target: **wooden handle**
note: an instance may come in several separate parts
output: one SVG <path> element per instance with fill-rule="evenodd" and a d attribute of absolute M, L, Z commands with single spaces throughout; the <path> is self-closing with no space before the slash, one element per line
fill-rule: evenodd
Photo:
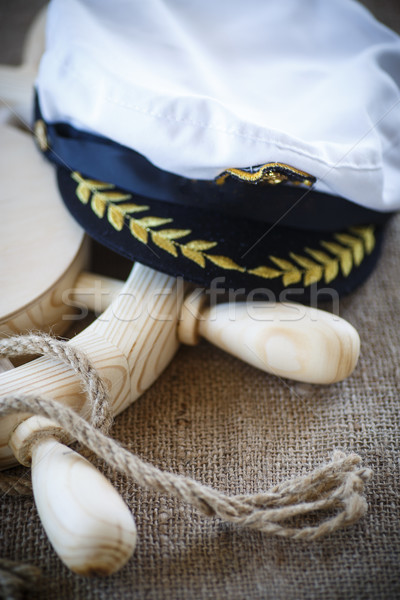
<path fill-rule="evenodd" d="M 98 574 L 107 575 L 119 570 L 132 555 L 136 545 L 136 527 L 132 514 L 115 489 L 105 477 L 84 458 L 63 444 L 50 437 L 45 437 L 37 440 L 31 447 L 32 484 L 35 501 L 42 523 L 52 545 L 63 562 L 74 572 L 84 575 Z M 10 445 L 20 461 L 26 464 L 26 456 L 20 457 L 19 453 L 27 437 L 45 429 L 52 422 L 36 417 L 31 417 L 18 426 L 10 441 Z"/>
<path fill-rule="evenodd" d="M 358 332 L 345 320 L 325 311 L 293 303 L 284 304 L 255 302 L 249 303 L 220 304 L 211 309 L 204 307 L 205 296 L 196 290 L 187 298 L 183 304 L 178 326 L 178 338 L 183 343 L 191 345 L 197 344 L 201 336 L 227 352 L 264 371 L 283 377 L 310 383 L 327 384 L 343 380 L 351 374 L 357 364 L 360 347 Z M 76 298 L 83 303 L 88 302 L 90 307 L 105 308 L 112 298 L 116 296 L 122 287 L 117 281 L 85 273 L 78 278 L 75 293 Z"/>
<path fill-rule="evenodd" d="M 182 308 L 184 293 L 174 278 L 156 272 L 137 263 L 119 295 L 101 317 L 72 341 L 87 352 L 109 387 L 113 411 L 117 414 L 138 397 L 158 376 L 169 362 L 177 349 L 179 336 L 189 343 L 196 343 L 199 335 L 262 370 L 293 379 L 317 383 L 329 383 L 343 379 L 354 369 L 359 354 L 359 338 L 355 329 L 344 320 L 325 312 L 295 304 L 227 304 L 204 309 L 202 297 L 197 294 L 191 310 L 189 299 Z M 62 560 L 73 570 L 80 573 L 100 572 L 109 573 L 119 569 L 134 551 L 136 532 L 132 517 L 110 484 L 84 459 L 53 439 L 46 438 L 33 445 L 32 468 L 34 492 L 38 510 L 49 538 Z M 44 357 L 0 375 L 0 395 L 27 390 L 46 394 L 73 407 L 84 416 L 89 412 L 88 400 L 81 395 L 79 379 L 62 365 Z M 12 431 L 28 415 L 13 415 L 0 421 L 0 464 L 4 467 L 14 463 L 15 459 L 7 445 Z M 30 426 L 33 432 L 43 430 L 43 424 L 35 416 L 17 427 L 9 444 L 17 457 L 19 453 L 18 436 L 23 427 Z"/>
<path fill-rule="evenodd" d="M 333 383 L 349 375 L 355 367 L 359 352 L 359 338 L 355 329 L 344 320 L 325 312 L 295 304 L 273 305 L 256 303 L 251 310 L 260 315 L 256 318 L 247 304 L 222 305 L 201 311 L 200 320 L 192 319 L 200 334 L 219 346 L 265 371 L 293 379 L 315 383 Z M 184 296 L 184 291 L 177 280 L 136 263 L 130 276 L 118 296 L 100 318 L 69 342 L 86 351 L 109 388 L 114 413 L 118 414 L 141 395 L 157 378 L 169 363 L 179 346 L 177 330 Z M 86 398 L 82 393 L 79 379 L 64 366 L 43 356 L 14 370 L 0 374 L 0 396 L 27 391 L 41 393 L 72 407 L 85 418 L 91 411 Z M 20 414 L 5 417 L 0 420 L 0 469 L 16 464 L 8 444 L 10 435 L 18 423 L 26 419 L 27 415 Z M 236 310 L 233 320 L 231 310 Z"/>
<path fill-rule="evenodd" d="M 108 309 L 91 325 L 72 339 L 69 343 L 80 348 L 87 353 L 109 389 L 113 414 L 118 414 L 133 402 L 155 381 L 171 360 L 179 346 L 177 335 L 177 324 L 185 292 L 176 279 L 136 263 L 121 292 Z M 64 365 L 47 357 L 41 357 L 10 371 L 0 374 L 0 396 L 28 392 L 50 397 L 74 409 L 85 418 L 90 414 L 90 405 L 82 390 L 80 378 Z M 27 418 L 26 414 L 4 416 L 0 421 L 0 469 L 14 465 L 16 461 L 8 445 L 10 436 L 17 425 Z"/>
<path fill-rule="evenodd" d="M 234 305 L 224 304 L 203 310 L 198 325 L 199 334 L 215 345 L 260 369 L 278 376 L 311 383 L 326 384 L 340 381 L 351 374 L 357 363 L 360 347 L 360 341 L 356 329 L 346 321 L 328 312 L 293 303 L 281 304 L 259 302 L 254 304 L 240 303 Z"/>

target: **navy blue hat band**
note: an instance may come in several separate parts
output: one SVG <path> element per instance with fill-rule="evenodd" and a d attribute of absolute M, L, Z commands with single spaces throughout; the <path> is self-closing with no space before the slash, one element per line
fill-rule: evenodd
<path fill-rule="evenodd" d="M 44 123 L 37 97 L 35 107 L 35 120 L 46 128 L 46 143 L 42 148 L 49 160 L 72 171 L 77 170 L 92 178 L 109 181 L 139 197 L 196 208 L 227 212 L 233 217 L 247 218 L 252 214 L 257 221 L 272 223 L 279 221 L 280 225 L 308 231 L 333 231 L 355 225 L 370 224 L 384 224 L 390 215 L 363 207 L 337 196 L 314 191 L 298 185 L 277 185 L 251 184 L 227 173 L 219 180 L 193 180 L 159 169 L 138 152 L 103 137 L 79 130 L 66 123 Z M 311 185 L 314 178 L 306 178 L 306 174 L 286 166 L 274 164 L 267 173 L 277 181 L 284 180 Z"/>

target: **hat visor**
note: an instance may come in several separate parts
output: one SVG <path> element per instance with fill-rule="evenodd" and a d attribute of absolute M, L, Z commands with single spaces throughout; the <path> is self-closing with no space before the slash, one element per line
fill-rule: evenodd
<path fill-rule="evenodd" d="M 374 269 L 380 250 L 384 224 L 354 225 L 345 230 L 328 232 L 302 230 L 258 221 L 255 214 L 239 219 L 218 211 L 145 198 L 106 182 L 99 181 L 57 165 L 59 188 L 67 208 L 92 238 L 123 256 L 155 269 L 200 285 L 206 288 L 216 285 L 220 288 L 265 296 L 276 301 L 291 300 L 307 303 L 314 297 L 320 301 L 331 300 L 334 295 L 346 295 L 362 283 Z"/>

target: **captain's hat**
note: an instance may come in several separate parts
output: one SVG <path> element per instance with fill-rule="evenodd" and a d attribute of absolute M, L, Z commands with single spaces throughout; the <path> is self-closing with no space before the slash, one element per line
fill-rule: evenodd
<path fill-rule="evenodd" d="M 364 280 L 376 263 L 384 225 L 391 213 L 400 207 L 400 38 L 353 0 L 274 1 L 148 0 L 134 3 L 123 0 L 53 0 L 49 6 L 46 50 L 38 73 L 35 130 L 40 149 L 57 165 L 59 187 L 67 207 L 93 238 L 123 255 L 157 269 L 208 287 L 215 277 L 222 277 L 226 288 L 266 289 L 275 294 L 292 291 L 296 300 L 308 301 L 312 286 L 347 293 Z"/>

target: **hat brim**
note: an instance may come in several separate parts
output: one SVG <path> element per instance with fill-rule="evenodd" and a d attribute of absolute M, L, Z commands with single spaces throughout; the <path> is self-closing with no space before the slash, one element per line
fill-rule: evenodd
<path fill-rule="evenodd" d="M 332 299 L 332 294 L 346 295 L 362 283 L 374 268 L 379 255 L 384 224 L 364 224 L 337 231 L 307 231 L 258 221 L 254 218 L 233 218 L 224 212 L 145 198 L 106 182 L 96 180 L 57 165 L 59 188 L 67 208 L 92 238 L 123 256 L 158 270 L 208 288 L 218 279 L 218 286 L 225 289 L 240 290 L 244 293 L 254 290 L 276 300 L 289 299 L 308 303 L 313 295 L 321 301 Z"/>

